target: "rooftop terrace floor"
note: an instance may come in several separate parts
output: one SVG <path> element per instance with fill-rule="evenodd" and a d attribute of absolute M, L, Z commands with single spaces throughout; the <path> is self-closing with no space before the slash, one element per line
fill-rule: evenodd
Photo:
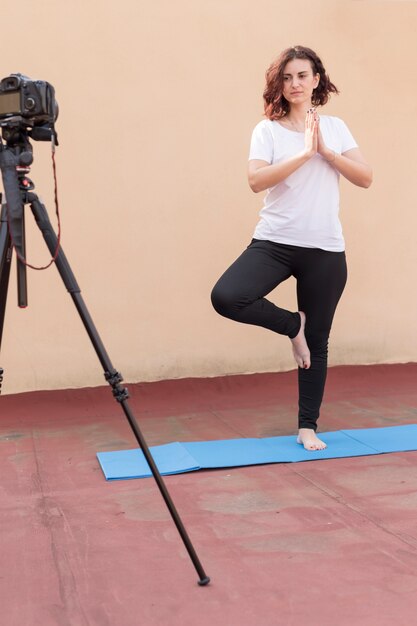
<path fill-rule="evenodd" d="M 173 476 L 164 479 L 211 583 L 206 587 L 197 586 L 197 575 L 153 479 L 105 482 L 95 452 L 136 447 L 128 422 L 107 387 L 1 396 L 0 426 L 0 592 L 1 624 L 5 626 L 316 626 L 408 626 L 415 623 L 417 607 L 417 451 L 369 456 L 211 470 Z M 167 381 L 129 385 L 130 405 L 150 446 L 170 442 L 296 434 L 296 371 L 284 373 Z M 327 431 L 417 423 L 417 364 L 331 367 L 318 430 Z"/>

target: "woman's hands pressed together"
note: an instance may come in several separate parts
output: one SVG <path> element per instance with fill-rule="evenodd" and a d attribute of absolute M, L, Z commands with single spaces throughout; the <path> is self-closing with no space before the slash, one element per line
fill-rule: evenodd
<path fill-rule="evenodd" d="M 317 153 L 318 149 L 318 115 L 315 109 L 311 108 L 307 112 L 305 120 L 305 149 L 307 157 L 312 157 Z"/>
<path fill-rule="evenodd" d="M 326 160 L 330 162 L 334 159 L 334 151 L 327 148 L 321 133 L 320 126 L 320 118 L 315 108 L 310 108 L 307 112 L 305 120 L 305 150 L 308 156 L 311 157 L 318 153 Z"/>

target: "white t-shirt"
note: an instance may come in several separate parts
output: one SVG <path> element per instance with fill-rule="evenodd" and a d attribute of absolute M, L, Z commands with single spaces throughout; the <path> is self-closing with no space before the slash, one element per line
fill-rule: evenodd
<path fill-rule="evenodd" d="M 264 205 L 260 212 L 260 219 L 253 234 L 254 238 L 303 247 L 316 248 L 332 251 L 344 251 L 345 245 L 339 215 L 339 172 L 320 155 L 316 154 L 283 181 L 268 189 L 264 201 Z M 249 159 L 260 159 L 272 164 L 286 159 L 304 150 L 304 133 L 287 129 L 278 122 L 267 119 L 258 123 L 253 132 L 252 136 Z M 338 117 L 320 115 L 320 127 L 324 142 L 328 148 L 339 154 L 356 147 L 357 144 L 345 123 Z"/>

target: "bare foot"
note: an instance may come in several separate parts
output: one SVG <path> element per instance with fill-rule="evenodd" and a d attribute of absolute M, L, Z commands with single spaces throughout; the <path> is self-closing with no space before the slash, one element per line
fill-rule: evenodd
<path fill-rule="evenodd" d="M 299 367 L 305 369 L 309 369 L 311 364 L 310 357 L 310 353 L 305 336 L 304 331 L 306 321 L 306 317 L 303 311 L 299 311 L 301 319 L 301 326 L 299 332 L 295 338 L 291 339 L 293 350 L 294 357 Z"/>
<path fill-rule="evenodd" d="M 321 440 L 317 436 L 313 429 L 304 428 L 300 428 L 299 433 L 297 439 L 297 443 L 302 444 L 306 450 L 321 450 L 327 448 L 327 445 Z"/>

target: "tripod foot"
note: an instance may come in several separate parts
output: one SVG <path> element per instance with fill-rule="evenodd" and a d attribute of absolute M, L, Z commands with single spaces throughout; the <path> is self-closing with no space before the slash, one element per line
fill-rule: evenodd
<path fill-rule="evenodd" d="M 199 580 L 198 583 L 199 586 L 204 586 L 208 585 L 210 581 L 210 577 L 207 576 L 202 579 Z"/>

